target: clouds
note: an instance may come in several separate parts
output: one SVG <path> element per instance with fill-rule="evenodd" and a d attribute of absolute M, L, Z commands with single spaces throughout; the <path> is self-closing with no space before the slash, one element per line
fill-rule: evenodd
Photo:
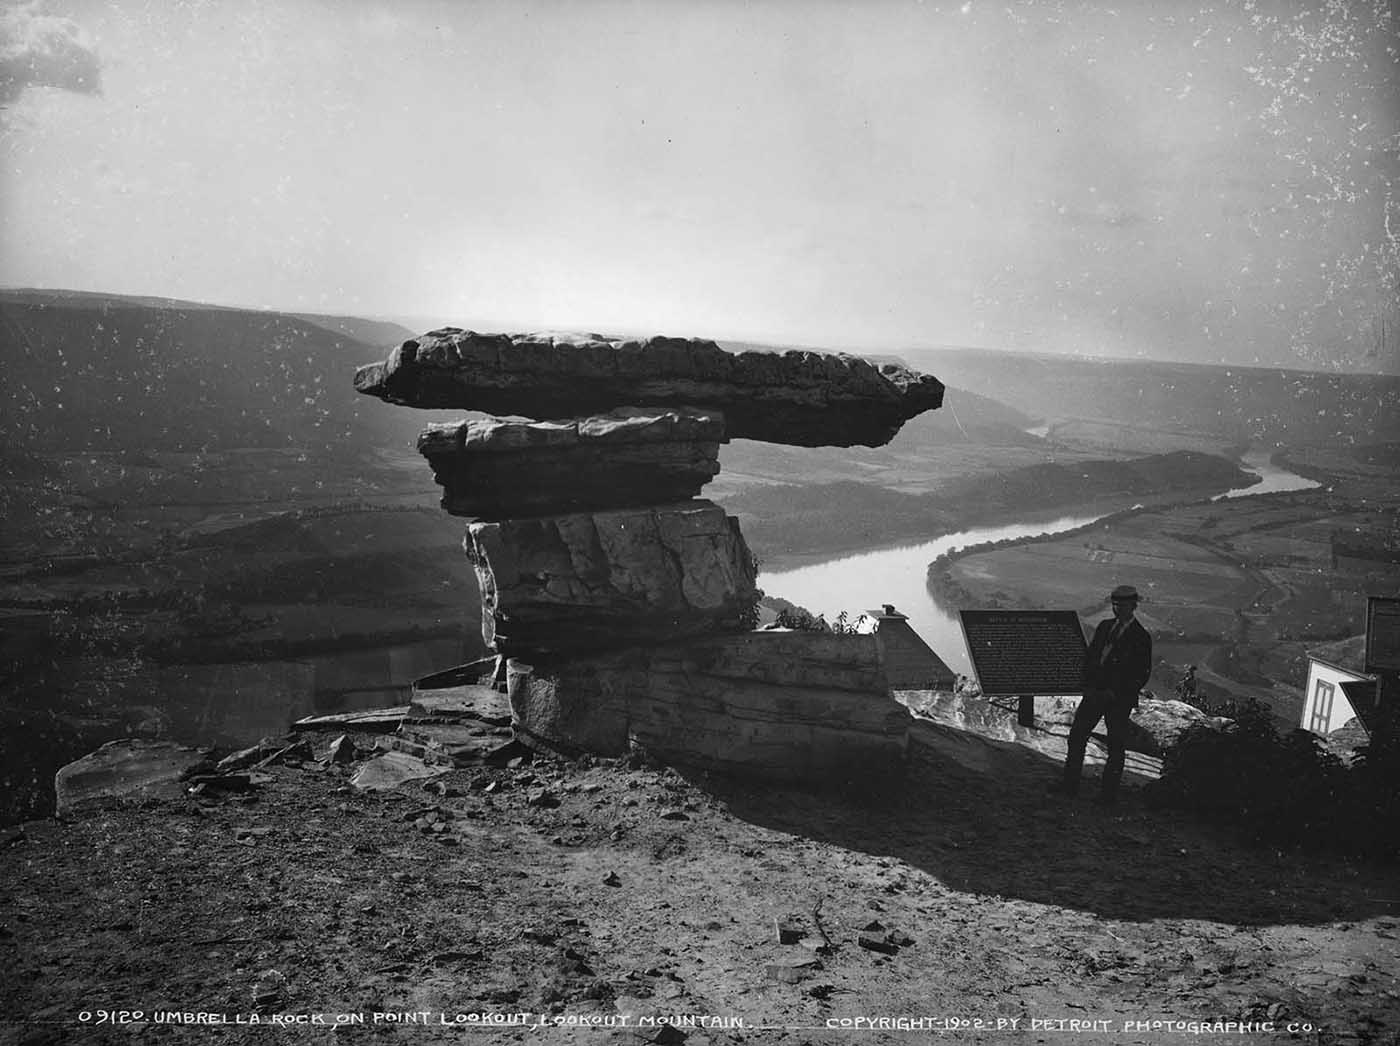
<path fill-rule="evenodd" d="M 95 51 L 78 25 L 70 19 L 44 13 L 38 0 L 31 1 L 0 11 L 0 105 L 8 105 L 18 100 L 27 88 L 48 87 L 89 95 L 101 94 L 101 63 Z"/>

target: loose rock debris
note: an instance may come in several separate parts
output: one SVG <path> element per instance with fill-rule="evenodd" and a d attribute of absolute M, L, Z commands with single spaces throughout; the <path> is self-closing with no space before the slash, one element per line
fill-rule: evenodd
<path fill-rule="evenodd" d="M 1164 1017 L 1309 1024 L 1348 1031 L 1335 1042 L 1382 1042 L 1398 1031 L 1393 870 L 1247 848 L 1191 822 L 1128 804 L 1114 820 L 1039 798 L 1040 780 L 1016 771 L 977 778 L 925 751 L 902 802 L 710 782 L 703 787 L 673 771 L 602 760 L 534 759 L 526 765 L 422 766 L 436 775 L 373 791 L 349 787 L 350 778 L 386 754 L 374 733 L 341 731 L 355 744 L 357 763 L 330 760 L 331 736 L 306 734 L 313 759 L 282 760 L 223 774 L 207 760 L 172 794 L 116 796 L 75 810 L 67 822 L 30 822 L 0 846 L 0 990 L 24 1020 L 23 1042 L 75 1042 L 98 1034 L 77 1019 L 96 999 L 217 1014 L 426 1013 L 449 1024 L 414 1028 L 415 1042 L 461 1042 L 457 1016 L 527 1012 L 537 1019 L 712 1018 L 776 1027 L 769 1031 L 663 1025 L 551 1031 L 550 1042 L 613 1042 L 822 1041 L 826 1021 L 916 1015 L 1126 1021 Z M 870 1028 L 861 1042 L 909 1042 L 908 1033 Z M 255 1043 L 259 1031 L 224 1025 L 224 1041 Z M 537 1030 L 492 1033 L 522 1043 Z M 242 775 L 246 791 L 220 786 Z"/>

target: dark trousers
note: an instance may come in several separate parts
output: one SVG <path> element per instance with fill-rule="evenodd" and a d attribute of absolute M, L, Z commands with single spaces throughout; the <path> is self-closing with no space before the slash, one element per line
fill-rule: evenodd
<path fill-rule="evenodd" d="M 1064 785 L 1069 792 L 1078 789 L 1086 747 L 1091 733 L 1101 719 L 1106 723 L 1108 755 L 1102 779 L 1102 789 L 1105 795 L 1115 795 L 1122 777 L 1125 761 L 1127 736 L 1133 701 L 1107 690 L 1091 690 L 1084 694 L 1071 726 L 1064 772 Z"/>

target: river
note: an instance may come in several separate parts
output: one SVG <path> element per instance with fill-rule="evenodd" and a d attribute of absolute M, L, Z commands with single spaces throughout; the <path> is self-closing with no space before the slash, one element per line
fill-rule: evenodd
<path fill-rule="evenodd" d="M 944 534 L 919 543 L 848 555 L 790 570 L 761 573 L 757 582 L 766 594 L 786 599 L 831 620 L 844 610 L 853 616 L 891 603 L 909 618 L 911 625 L 956 673 L 973 673 L 956 609 L 940 605 L 928 590 L 926 581 L 929 562 L 954 549 L 989 542 L 1058 533 L 1094 523 L 1102 514 L 1023 515 L 1023 521 Z M 1318 483 L 1272 465 L 1267 451 L 1253 451 L 1242 457 L 1241 466 L 1259 476 L 1261 481 L 1228 491 L 1217 498 L 1231 498 L 1317 487 Z"/>
<path fill-rule="evenodd" d="M 1268 451 L 1252 451 L 1242 456 L 1241 467 L 1260 476 L 1260 483 L 1233 489 L 1211 499 L 1219 500 L 1271 493 L 1310 489 L 1320 486 L 1318 482 L 1277 467 L 1271 463 Z"/>

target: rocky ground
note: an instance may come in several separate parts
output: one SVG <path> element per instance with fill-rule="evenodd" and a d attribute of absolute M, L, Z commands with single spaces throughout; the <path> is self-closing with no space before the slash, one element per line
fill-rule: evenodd
<path fill-rule="evenodd" d="M 350 787 L 351 767 L 316 761 L 267 766 L 252 791 L 111 802 L 64 821 L 32 822 L 3 834 L 0 903 L 0 1039 L 22 1043 L 388 1039 L 431 1042 L 881 1043 L 1019 1041 L 1392 1043 L 1400 1040 L 1400 877 L 1393 868 L 1250 848 L 1180 815 L 1148 807 L 1134 791 L 1115 809 L 1043 794 L 1054 763 L 1035 750 L 920 719 L 913 723 L 909 772 L 897 793 L 871 796 L 846 786 L 823 794 L 716 782 L 654 767 L 591 760 L 459 769 L 378 792 Z M 1253 1024 L 1245 1037 L 1224 1022 Z"/>

